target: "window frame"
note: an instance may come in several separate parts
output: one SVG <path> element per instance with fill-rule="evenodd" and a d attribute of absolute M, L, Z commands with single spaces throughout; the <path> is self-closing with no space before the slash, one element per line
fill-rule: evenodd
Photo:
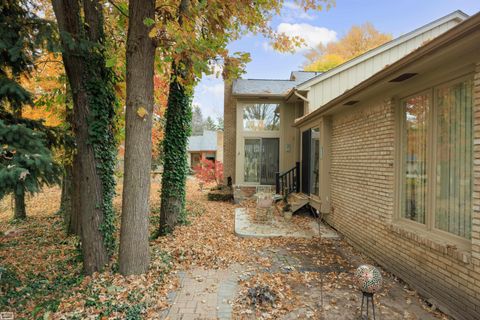
<path fill-rule="evenodd" d="M 236 147 L 236 158 L 235 171 L 236 185 L 255 186 L 260 185 L 260 182 L 248 182 L 244 181 L 245 143 L 245 139 L 266 138 L 279 138 L 279 167 L 281 170 L 283 163 L 283 158 L 282 153 L 284 152 L 282 131 L 285 124 L 282 123 L 282 120 L 285 116 L 285 102 L 276 96 L 275 98 L 265 99 L 243 98 L 236 101 L 235 119 L 236 125 L 235 143 Z M 243 125 L 243 114 L 245 105 L 257 104 L 258 103 L 280 104 L 280 130 L 274 131 L 252 131 L 244 130 Z"/>
<path fill-rule="evenodd" d="M 438 115 L 437 102 L 437 96 L 438 90 L 466 81 L 473 81 L 474 77 L 473 73 L 468 73 L 449 80 L 431 85 L 426 88 L 395 99 L 396 115 L 397 122 L 396 129 L 396 146 L 395 158 L 396 162 L 395 183 L 396 187 L 395 194 L 396 199 L 395 206 L 394 222 L 415 232 L 428 237 L 438 242 L 445 243 L 454 243 L 460 250 L 471 250 L 471 240 L 437 228 L 435 226 L 436 204 L 436 184 L 437 174 L 436 170 L 437 162 L 436 156 L 437 152 Z M 403 194 L 405 187 L 404 179 L 405 169 L 404 157 L 405 111 L 404 102 L 408 99 L 426 93 L 429 97 L 429 111 L 427 127 L 427 182 L 426 186 L 427 192 L 427 200 L 425 218 L 425 224 L 420 223 L 403 217 L 403 211 L 404 201 Z M 474 167 L 472 162 L 472 176 L 474 171 Z M 472 209 L 472 224 L 473 222 L 473 207 Z M 474 130 L 472 127 L 472 135 Z"/>
<path fill-rule="evenodd" d="M 321 189 L 322 191 L 321 180 L 321 175 L 322 175 L 320 162 L 321 160 L 322 147 L 321 144 L 321 134 L 320 125 L 317 125 L 310 128 L 311 132 L 312 130 L 312 135 L 310 140 L 311 146 L 310 145 L 311 153 L 311 160 L 314 160 L 313 143 L 313 134 L 314 130 L 318 129 L 318 133 L 319 137 L 318 142 L 319 153 L 319 157 L 317 162 L 318 168 L 318 180 L 316 181 L 318 185 L 318 192 L 314 193 L 313 169 L 314 161 L 311 161 L 310 166 L 311 166 L 310 171 L 310 189 L 309 196 L 314 197 L 315 197 L 320 200 Z"/>
<path fill-rule="evenodd" d="M 258 101 L 256 102 L 246 102 L 242 103 L 241 110 L 241 128 L 243 132 L 256 133 L 261 133 L 270 132 L 274 133 L 282 131 L 281 130 L 282 118 L 281 109 L 282 103 L 280 102 L 268 101 Z M 250 106 L 261 105 L 259 104 L 270 105 L 277 105 L 276 110 L 278 107 L 278 129 L 274 130 L 257 129 L 251 130 L 245 127 L 245 118 L 244 120 L 245 112 L 246 108 Z M 254 120 L 261 121 L 257 119 L 256 119 Z M 274 112 L 275 114 L 275 109 Z"/>

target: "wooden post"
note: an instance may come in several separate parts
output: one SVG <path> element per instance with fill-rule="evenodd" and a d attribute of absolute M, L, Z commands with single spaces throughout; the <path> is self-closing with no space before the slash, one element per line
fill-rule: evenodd
<path fill-rule="evenodd" d="M 276 193 L 276 194 L 280 194 L 280 173 L 278 172 L 276 172 L 275 177 Z"/>

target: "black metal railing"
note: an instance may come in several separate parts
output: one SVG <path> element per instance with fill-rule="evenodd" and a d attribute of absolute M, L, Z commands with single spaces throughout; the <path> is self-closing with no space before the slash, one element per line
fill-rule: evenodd
<path fill-rule="evenodd" d="M 282 173 L 276 172 L 276 193 L 284 196 L 294 192 L 300 192 L 300 163 L 296 162 L 296 166 Z"/>

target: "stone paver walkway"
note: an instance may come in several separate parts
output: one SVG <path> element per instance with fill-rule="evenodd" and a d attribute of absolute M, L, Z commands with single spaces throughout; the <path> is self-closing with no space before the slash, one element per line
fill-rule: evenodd
<path fill-rule="evenodd" d="M 301 229 L 297 227 L 289 221 L 284 220 L 282 217 L 275 217 L 267 223 L 257 223 L 251 219 L 246 209 L 244 208 L 237 208 L 235 211 L 235 232 L 238 236 L 243 237 L 269 238 L 274 237 L 285 237 L 308 238 L 319 236 L 319 227 L 317 222 L 313 218 L 309 225 L 310 229 Z"/>
<path fill-rule="evenodd" d="M 194 269 L 190 271 L 180 273 L 180 289 L 171 297 L 173 302 L 171 307 L 166 315 L 165 320 L 181 320 L 232 319 L 232 306 L 234 301 L 237 288 L 237 274 L 240 269 L 237 265 L 225 270 L 214 270 Z"/>

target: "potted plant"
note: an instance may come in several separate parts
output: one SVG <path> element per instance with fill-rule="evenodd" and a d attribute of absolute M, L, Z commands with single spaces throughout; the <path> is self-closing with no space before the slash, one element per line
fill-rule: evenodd
<path fill-rule="evenodd" d="M 291 204 L 288 203 L 288 201 L 287 197 L 284 198 L 285 204 L 285 205 L 282 210 L 285 220 L 289 221 L 292 217 L 293 213 L 291 210 Z"/>

